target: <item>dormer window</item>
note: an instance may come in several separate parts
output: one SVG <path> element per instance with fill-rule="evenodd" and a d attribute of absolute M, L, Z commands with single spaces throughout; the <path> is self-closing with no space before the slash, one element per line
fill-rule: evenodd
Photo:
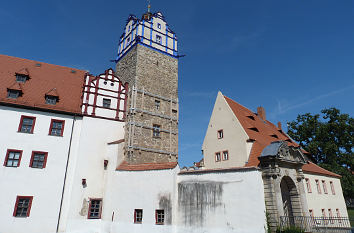
<path fill-rule="evenodd" d="M 20 90 L 16 90 L 8 89 L 7 98 L 13 99 L 17 99 L 20 95 L 21 97 L 22 92 Z"/>
<path fill-rule="evenodd" d="M 46 95 L 45 100 L 46 98 L 46 104 L 55 105 L 58 101 L 58 97 L 54 96 L 52 96 Z"/>
<path fill-rule="evenodd" d="M 162 44 L 162 39 L 160 35 L 156 35 L 156 43 L 161 44 Z"/>
<path fill-rule="evenodd" d="M 28 75 L 20 74 L 16 74 L 16 82 L 25 83 L 29 78 L 29 76 Z"/>

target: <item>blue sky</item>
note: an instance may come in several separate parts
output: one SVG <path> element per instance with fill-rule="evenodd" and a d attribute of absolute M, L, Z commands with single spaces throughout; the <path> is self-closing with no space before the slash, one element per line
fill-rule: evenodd
<path fill-rule="evenodd" d="M 309 113 L 319 113 L 322 108 L 337 107 L 343 112 L 354 116 L 354 2 L 349 0 L 337 1 L 318 0 L 306 1 L 283 0 L 203 1 L 199 0 L 187 1 L 152 0 L 152 11 L 162 11 L 171 27 L 177 34 L 179 41 L 179 53 L 187 55 L 179 60 L 180 131 L 179 146 L 180 165 L 185 166 L 201 159 L 201 147 L 218 89 L 229 97 L 254 111 L 260 105 L 266 109 L 267 118 L 274 123 L 280 120 L 285 128 L 287 122 L 295 119 L 298 114 Z M 3 2 L 0 11 L 0 53 L 30 59 L 88 70 L 95 75 L 101 73 L 106 69 L 115 65 L 109 61 L 116 57 L 118 39 L 122 33 L 125 22 L 130 12 L 140 17 L 146 9 L 146 0 L 129 1 L 107 0 L 95 1 L 41 0 L 25 1 L 14 0 Z"/>

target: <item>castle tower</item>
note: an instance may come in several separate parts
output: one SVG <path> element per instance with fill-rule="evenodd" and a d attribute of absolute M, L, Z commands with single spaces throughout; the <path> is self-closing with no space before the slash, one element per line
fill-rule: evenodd
<path fill-rule="evenodd" d="M 128 82 L 129 86 L 125 132 L 125 141 L 124 160 L 130 164 L 153 163 L 177 162 L 178 156 L 178 70 L 177 39 L 175 34 L 169 27 L 165 20 L 164 16 L 159 12 L 153 14 L 149 11 L 140 19 L 133 15 L 130 15 L 127 21 L 124 32 L 119 41 L 116 73 L 123 83 Z"/>

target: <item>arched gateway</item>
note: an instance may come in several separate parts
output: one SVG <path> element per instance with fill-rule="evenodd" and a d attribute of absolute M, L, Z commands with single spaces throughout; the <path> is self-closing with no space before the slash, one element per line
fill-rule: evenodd
<path fill-rule="evenodd" d="M 303 216 L 306 214 L 307 204 L 304 195 L 304 188 L 301 181 L 303 178 L 302 167 L 306 162 L 306 160 L 299 148 L 289 147 L 285 141 L 276 141 L 264 148 L 260 157 L 259 158 L 262 171 L 265 194 L 265 199 L 268 221 L 272 229 L 275 229 L 279 224 L 280 218 L 286 218 L 290 224 L 294 223 L 294 217 Z"/>

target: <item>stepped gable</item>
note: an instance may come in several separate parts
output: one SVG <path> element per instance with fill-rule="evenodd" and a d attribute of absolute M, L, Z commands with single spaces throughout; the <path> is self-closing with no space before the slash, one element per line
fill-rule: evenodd
<path fill-rule="evenodd" d="M 86 71 L 72 68 L 49 64 L 41 62 L 25 59 L 3 55 L 0 55 L 0 104 L 5 105 L 16 106 L 60 112 L 72 114 L 81 114 L 81 102 L 82 88 Z M 8 88 L 16 90 L 19 88 L 13 88 L 16 81 L 16 74 L 27 75 L 30 77 L 24 82 L 18 83 L 18 85 L 21 89 L 22 95 L 15 99 L 7 98 L 7 90 Z M 45 96 L 49 94 L 50 91 L 50 95 L 58 95 L 59 101 L 54 105 L 46 104 Z"/>
<path fill-rule="evenodd" d="M 277 141 L 287 141 L 288 145 L 295 147 L 300 147 L 297 143 L 292 140 L 288 135 L 279 128 L 269 121 L 265 119 L 243 106 L 231 99 L 225 96 L 224 97 L 225 99 L 235 115 L 238 119 L 248 136 L 250 141 L 253 141 L 253 143 L 249 157 L 248 162 L 245 166 L 258 166 L 259 162 L 258 158 L 261 154 L 264 148 L 272 142 Z M 308 164 L 305 164 L 302 169 L 305 172 L 324 175 L 336 177 L 340 177 L 339 175 L 322 168 L 315 164 L 309 161 Z M 309 153 L 302 149 L 301 150 L 304 154 Z"/>
<path fill-rule="evenodd" d="M 129 164 L 128 162 L 124 161 L 117 167 L 116 171 L 117 170 L 124 171 L 136 171 L 155 170 L 162 170 L 171 169 L 175 168 L 178 164 L 177 162 L 155 163 L 151 163 L 133 164 Z"/>

